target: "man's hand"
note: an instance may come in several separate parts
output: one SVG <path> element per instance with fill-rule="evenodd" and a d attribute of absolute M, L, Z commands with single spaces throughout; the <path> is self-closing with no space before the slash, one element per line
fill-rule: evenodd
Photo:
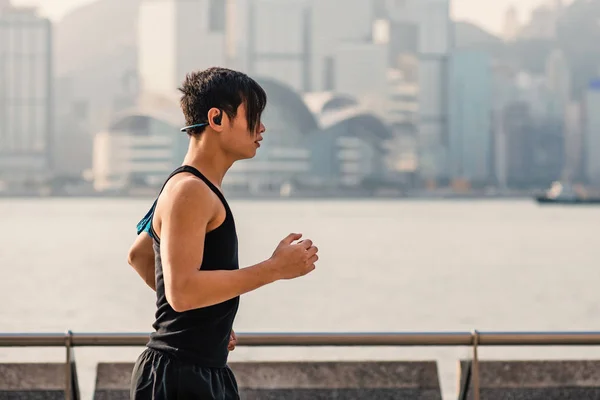
<path fill-rule="evenodd" d="M 232 330 L 230 337 L 230 340 L 228 346 L 228 351 L 230 351 L 230 352 L 234 350 L 237 344 L 237 338 L 235 332 Z"/>
<path fill-rule="evenodd" d="M 136 239 L 129 252 L 128 257 L 128 262 L 142 278 L 146 282 L 148 286 L 154 290 L 156 290 L 155 272 L 155 256 L 153 248 L 153 240 L 147 232 L 142 232 Z"/>
<path fill-rule="evenodd" d="M 311 240 L 307 239 L 294 244 L 294 242 L 298 240 L 303 236 L 300 234 L 290 234 L 279 243 L 271 258 L 274 265 L 277 278 L 286 280 L 301 277 L 311 272 L 315 269 L 315 264 L 318 260 L 318 249 Z"/>

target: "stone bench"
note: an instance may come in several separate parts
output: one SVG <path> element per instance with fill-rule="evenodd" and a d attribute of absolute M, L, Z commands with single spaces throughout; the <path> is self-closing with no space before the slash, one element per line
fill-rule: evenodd
<path fill-rule="evenodd" d="M 234 372 L 238 381 L 241 398 L 245 400 L 310 400 L 333 399 L 356 400 L 360 399 L 379 400 L 401 399 L 406 400 L 441 400 L 441 393 L 436 362 L 428 362 L 245 362 L 231 363 L 230 367 Z M 103 364 L 98 365 L 96 385 L 94 400 L 122 400 L 129 399 L 129 389 L 133 364 L 127 363 Z"/>
<path fill-rule="evenodd" d="M 600 361 L 560 361 L 479 361 L 480 390 L 481 400 L 593 400 L 600 399 Z M 459 371 L 462 378 L 466 372 L 465 368 L 467 364 L 463 361 L 459 366 Z M 473 399 L 473 387 L 472 379 L 467 399 Z"/>
<path fill-rule="evenodd" d="M 65 400 L 66 375 L 66 367 L 64 363 L 6 363 L 0 365 L 0 400 Z M 71 387 L 72 399 L 77 400 L 80 398 L 79 389 L 76 376 L 75 364 L 72 362 Z"/>

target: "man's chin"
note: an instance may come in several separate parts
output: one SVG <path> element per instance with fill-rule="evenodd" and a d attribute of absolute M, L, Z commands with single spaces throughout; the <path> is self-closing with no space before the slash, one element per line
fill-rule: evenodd
<path fill-rule="evenodd" d="M 257 150 L 259 149 L 255 149 L 253 150 L 249 153 L 247 158 L 249 159 L 254 158 L 257 154 Z"/>
<path fill-rule="evenodd" d="M 240 161 L 254 158 L 256 156 L 257 152 L 255 150 L 253 153 L 245 154 L 240 154 L 238 158 L 237 157 L 237 161 Z"/>

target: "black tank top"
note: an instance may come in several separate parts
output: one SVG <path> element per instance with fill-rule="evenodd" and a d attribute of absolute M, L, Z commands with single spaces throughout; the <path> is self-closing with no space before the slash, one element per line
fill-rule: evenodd
<path fill-rule="evenodd" d="M 154 240 L 157 309 L 153 326 L 155 330 L 151 335 L 148 347 L 161 351 L 165 351 L 200 366 L 220 368 L 226 366 L 229 353 L 227 349 L 233 324 L 239 305 L 239 297 L 212 306 L 179 313 L 173 310 L 166 299 L 160 248 L 160 239 L 151 227 Z M 196 169 L 190 166 L 182 166 L 174 171 L 166 180 L 181 172 L 191 173 L 203 181 L 219 197 L 226 211 L 225 221 L 219 226 L 205 235 L 203 260 L 199 268 L 203 270 L 239 270 L 237 235 L 233 215 L 222 193 L 203 175 Z"/>

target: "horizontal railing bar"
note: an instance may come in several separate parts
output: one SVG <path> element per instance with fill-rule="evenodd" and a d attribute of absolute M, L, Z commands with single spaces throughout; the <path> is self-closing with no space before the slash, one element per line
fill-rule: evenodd
<path fill-rule="evenodd" d="M 600 345 L 600 332 L 507 332 L 479 332 L 479 345 L 488 346 L 534 346 L 538 345 L 547 346 L 558 346 L 563 345 L 567 346 L 580 345 Z"/>
<path fill-rule="evenodd" d="M 600 345 L 600 332 L 475 332 L 471 332 L 373 333 L 241 333 L 237 334 L 239 346 L 343 346 L 472 346 L 476 334 L 479 346 L 545 346 Z M 105 346 L 109 347 L 128 346 L 144 346 L 148 340 L 150 333 L 0 333 L 0 347 L 63 347 L 69 340 L 72 346 L 84 347 Z"/>

